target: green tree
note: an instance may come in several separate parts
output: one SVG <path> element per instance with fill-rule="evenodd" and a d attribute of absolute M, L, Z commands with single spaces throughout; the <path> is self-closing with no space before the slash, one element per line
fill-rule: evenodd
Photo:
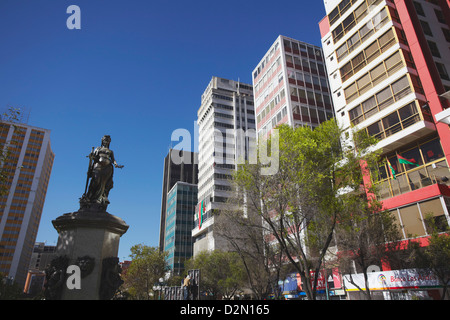
<path fill-rule="evenodd" d="M 374 139 L 359 133 L 354 134 L 356 145 L 341 144 L 341 138 L 343 133 L 334 120 L 330 120 L 313 129 L 306 127 L 293 128 L 285 125 L 278 127 L 269 141 L 259 140 L 258 150 L 260 150 L 257 164 L 247 163 L 239 167 L 233 179 L 241 193 L 241 204 L 250 207 L 262 217 L 265 235 L 276 241 L 285 258 L 301 276 L 303 289 L 310 300 L 315 300 L 318 278 L 334 236 L 337 222 L 343 220 L 347 203 L 353 197 L 359 197 L 360 189 L 364 184 L 361 163 L 376 164 L 377 152 L 371 151 L 369 147 L 375 143 Z M 265 166 L 262 159 L 267 144 L 272 157 L 278 157 L 278 172 L 267 175 L 264 170 Z M 276 138 L 278 133 L 278 148 L 276 148 Z"/>
<path fill-rule="evenodd" d="M 126 273 L 123 286 L 125 291 L 127 291 L 131 298 L 137 300 L 148 300 L 157 295 L 152 288 L 159 283 L 159 279 L 164 277 L 167 271 L 169 270 L 166 262 L 167 252 L 160 252 L 158 247 L 153 247 L 139 244 L 132 247 L 130 257 L 132 262 Z"/>
<path fill-rule="evenodd" d="M 186 269 L 200 269 L 200 290 L 217 299 L 231 299 L 245 284 L 246 276 L 244 268 L 237 253 L 217 250 L 212 251 L 203 251 L 185 262 L 186 266 Z"/>
<path fill-rule="evenodd" d="M 0 300 L 17 300 L 25 298 L 23 292 L 15 282 L 9 279 L 8 278 L 5 274 L 1 273 L 0 274 Z"/>
<path fill-rule="evenodd" d="M 219 214 L 215 216 L 215 232 L 220 237 L 226 240 L 229 246 L 229 250 L 237 253 L 241 259 L 245 271 L 247 275 L 248 285 L 252 291 L 256 299 L 261 300 L 268 297 L 270 293 L 278 293 L 277 288 L 277 284 L 280 277 L 281 265 L 281 253 L 277 246 L 272 245 L 269 238 L 264 236 L 264 231 L 261 218 L 254 211 L 252 206 L 247 206 L 245 211 L 240 207 L 235 205 L 237 200 L 238 204 L 243 193 L 237 193 L 230 197 L 230 202 Z"/>
<path fill-rule="evenodd" d="M 449 296 L 448 289 L 450 285 L 450 230 L 446 222 L 444 228 L 440 225 L 437 224 L 432 213 L 428 214 L 426 214 L 425 221 L 427 226 L 427 230 L 431 230 L 430 236 L 428 239 L 428 245 L 421 247 L 418 242 L 411 240 L 409 242 L 409 247 L 412 252 L 412 257 L 410 258 L 417 268 L 425 269 L 431 271 L 438 279 L 443 288 L 442 300 Z"/>
<path fill-rule="evenodd" d="M 397 260 L 401 251 L 400 238 L 401 240 L 400 231 L 395 219 L 389 211 L 381 209 L 381 204 L 374 199 L 369 200 L 364 195 L 359 198 L 354 198 L 345 209 L 349 212 L 346 218 L 338 223 L 336 235 L 337 243 L 339 250 L 339 259 L 340 271 L 349 273 L 347 279 L 358 288 L 367 300 L 371 300 L 372 296 L 368 282 L 368 268 L 373 265 L 380 266 L 383 261 Z M 358 286 L 355 282 L 352 276 L 352 264 L 362 271 L 365 283 L 365 289 Z"/>

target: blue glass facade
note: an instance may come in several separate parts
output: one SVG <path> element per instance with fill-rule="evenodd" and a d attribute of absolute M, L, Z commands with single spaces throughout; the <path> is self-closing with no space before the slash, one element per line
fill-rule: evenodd
<path fill-rule="evenodd" d="M 167 263 L 174 274 L 181 274 L 184 269 L 184 261 L 192 257 L 193 252 L 192 231 L 194 224 L 195 205 L 197 204 L 197 185 L 181 182 L 177 182 L 167 195 L 167 199 L 165 228 L 164 251 L 168 252 Z"/>

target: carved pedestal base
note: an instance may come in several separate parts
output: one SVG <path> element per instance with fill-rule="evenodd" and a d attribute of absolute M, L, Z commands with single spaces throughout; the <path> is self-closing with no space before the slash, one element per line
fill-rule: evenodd
<path fill-rule="evenodd" d="M 92 300 L 111 299 L 121 282 L 120 276 L 119 259 L 117 258 L 120 238 L 128 229 L 128 225 L 121 219 L 106 212 L 98 212 L 87 210 L 82 210 L 76 212 L 65 214 L 52 221 L 53 225 L 59 234 L 57 249 L 57 258 L 52 261 L 52 266 L 48 269 L 47 276 L 46 295 L 47 299 L 78 300 Z M 67 284 L 67 280 L 72 277 L 67 268 L 74 265 L 79 267 L 81 274 L 80 288 L 74 288 Z"/>

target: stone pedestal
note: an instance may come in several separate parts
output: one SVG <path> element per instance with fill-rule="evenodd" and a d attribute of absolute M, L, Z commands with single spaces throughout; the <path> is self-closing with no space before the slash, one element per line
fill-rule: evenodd
<path fill-rule="evenodd" d="M 87 210 L 81 210 L 76 212 L 64 214 L 51 222 L 59 234 L 56 252 L 57 259 L 48 277 L 51 295 L 50 299 L 75 300 L 93 300 L 110 299 L 120 283 L 118 260 L 118 253 L 120 237 L 127 231 L 128 225 L 121 219 L 106 212 L 99 212 Z M 81 272 L 81 289 L 74 288 L 70 289 L 67 285 L 67 279 L 72 275 L 67 273 L 67 266 L 79 265 Z"/>

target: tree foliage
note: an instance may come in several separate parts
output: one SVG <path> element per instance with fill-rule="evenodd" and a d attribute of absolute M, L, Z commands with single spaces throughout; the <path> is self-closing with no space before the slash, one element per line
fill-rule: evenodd
<path fill-rule="evenodd" d="M 223 239 L 227 241 L 229 250 L 235 252 L 240 258 L 247 276 L 248 285 L 256 299 L 262 300 L 268 297 L 272 292 L 278 293 L 276 286 L 282 275 L 282 254 L 276 245 L 271 244 L 270 239 L 264 236 L 264 231 L 261 218 L 253 209 L 253 206 L 247 206 L 245 212 L 240 207 L 236 205 L 237 196 L 235 195 L 228 204 L 226 209 L 221 210 L 220 215 L 215 215 L 215 232 Z"/>
<path fill-rule="evenodd" d="M 438 279 L 443 288 L 442 300 L 449 296 L 448 289 L 450 285 L 450 230 L 448 226 L 446 228 L 443 232 L 436 224 L 432 213 L 426 215 L 425 221 L 427 226 L 431 231 L 431 235 L 428 239 L 428 245 L 425 247 L 421 247 L 418 242 L 410 240 L 409 245 L 409 249 L 413 256 L 410 258 L 416 267 L 431 271 Z"/>
<path fill-rule="evenodd" d="M 264 165 L 259 160 L 257 164 L 247 163 L 240 166 L 234 177 L 236 188 L 235 200 L 241 205 L 254 211 L 261 217 L 265 236 L 278 246 L 284 257 L 299 274 L 302 280 L 302 287 L 308 299 L 315 300 L 318 277 L 333 239 L 337 223 L 346 219 L 349 212 L 345 210 L 347 204 L 372 187 L 364 181 L 364 166 L 375 166 L 379 154 L 369 148 L 376 141 L 362 133 L 355 134 L 356 145 L 342 145 L 341 138 L 343 133 L 334 120 L 330 120 L 313 129 L 309 127 L 292 128 L 284 125 L 277 128 L 278 144 L 274 143 L 274 139 L 259 140 L 258 150 L 265 150 L 265 145 L 270 145 L 266 149 L 272 151 L 271 156 L 278 158 L 278 171 L 273 174 L 264 174 Z"/>
<path fill-rule="evenodd" d="M 18 284 L 8 278 L 5 274 L 1 273 L 0 274 L 0 300 L 19 300 L 24 298 L 23 289 L 22 291 Z"/>
<path fill-rule="evenodd" d="M 379 266 L 384 261 L 386 262 L 397 259 L 401 248 L 400 241 L 400 231 L 393 216 L 389 211 L 381 209 L 381 204 L 374 199 L 369 200 L 365 197 L 356 198 L 345 208 L 348 212 L 347 217 L 337 225 L 336 235 L 337 243 L 339 250 L 339 265 L 341 271 L 349 273 L 348 279 L 365 295 L 366 299 L 371 300 L 372 296 L 368 283 L 368 268 L 373 265 Z M 353 281 L 352 270 L 353 265 L 363 272 L 365 283 L 365 289 L 360 287 Z"/>
<path fill-rule="evenodd" d="M 241 261 L 238 255 L 233 252 L 216 250 L 212 251 L 203 251 L 185 262 L 186 269 L 200 269 L 200 290 L 217 299 L 222 298 L 227 299 L 231 299 L 238 291 L 244 287 L 246 278 L 244 269 Z"/>
<path fill-rule="evenodd" d="M 153 287 L 160 283 L 159 279 L 164 277 L 168 269 L 166 260 L 167 253 L 161 253 L 158 247 L 153 247 L 139 244 L 132 247 L 130 257 L 132 262 L 125 275 L 124 276 L 124 291 L 127 291 L 131 299 L 142 300 L 148 300 L 155 296 L 155 293 Z"/>

